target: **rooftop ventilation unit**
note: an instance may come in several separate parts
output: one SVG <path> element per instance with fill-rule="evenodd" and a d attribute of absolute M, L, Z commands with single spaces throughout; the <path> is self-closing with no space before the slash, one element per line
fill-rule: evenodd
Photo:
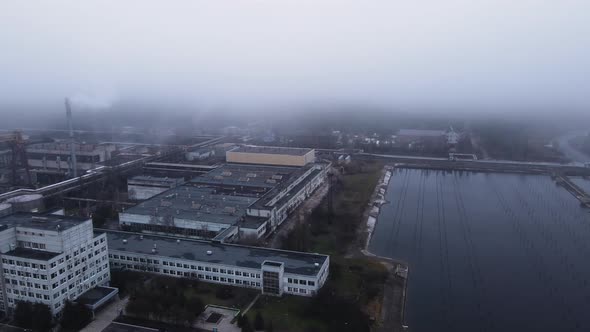
<path fill-rule="evenodd" d="M 318 263 L 314 263 L 315 267 L 319 267 L 321 265 Z"/>
<path fill-rule="evenodd" d="M 209 249 L 206 253 L 208 254 L 206 255 L 212 255 L 213 252 L 210 250 Z"/>
<path fill-rule="evenodd" d="M 123 239 L 122 242 L 125 244 L 127 244 L 127 239 Z"/>
<path fill-rule="evenodd" d="M 179 243 L 181 242 L 180 239 L 177 239 L 176 242 Z"/>

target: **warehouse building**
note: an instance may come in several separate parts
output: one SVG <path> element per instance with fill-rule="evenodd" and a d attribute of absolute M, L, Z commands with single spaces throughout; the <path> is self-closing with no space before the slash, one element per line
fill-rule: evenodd
<path fill-rule="evenodd" d="M 301 167 L 283 167 L 256 165 L 227 164 L 199 177 L 193 178 L 188 184 L 215 188 L 216 192 L 230 195 L 254 197 L 259 198 L 247 208 L 246 213 L 250 218 L 265 218 L 269 220 L 265 227 L 266 231 L 272 231 L 286 219 L 289 213 L 302 203 L 320 186 L 326 181 L 329 164 L 323 163 L 314 163 Z"/>
<path fill-rule="evenodd" d="M 303 148 L 277 147 L 261 146 L 244 145 L 226 152 L 226 159 L 228 163 L 254 164 L 263 165 L 290 166 L 294 166 L 301 167 L 315 162 L 315 149 Z"/>
<path fill-rule="evenodd" d="M 127 180 L 128 198 L 132 200 L 143 200 L 148 199 L 172 188 L 174 188 L 184 183 L 184 178 L 155 177 L 153 176 L 138 175 L 130 178 Z"/>
<path fill-rule="evenodd" d="M 176 277 L 194 278 L 206 282 L 259 289 L 263 294 L 279 296 L 286 294 L 305 296 L 314 296 L 324 284 L 329 274 L 329 256 L 317 254 L 218 243 L 213 241 L 205 241 L 114 231 L 106 231 L 109 248 L 109 256 L 112 266 L 138 271 L 142 271 Z"/>
<path fill-rule="evenodd" d="M 200 186 L 208 186 L 216 188 L 217 192 L 232 195 L 236 195 L 256 197 L 261 197 L 273 188 L 278 184 L 288 181 L 301 168 L 295 167 L 282 167 L 258 165 L 225 164 L 203 175 L 191 179 L 190 184 Z"/>
<path fill-rule="evenodd" d="M 266 218 L 243 220 L 247 208 L 258 199 L 253 197 L 223 195 L 217 192 L 214 188 L 184 185 L 168 190 L 124 211 L 119 214 L 119 223 L 124 229 L 159 234 L 176 234 L 190 237 L 207 238 L 213 238 L 222 233 L 228 238 L 235 236 L 238 231 L 237 227 L 232 227 L 238 224 L 260 232 L 264 234 L 266 230 Z M 231 227 L 231 231 L 224 232 Z"/>
<path fill-rule="evenodd" d="M 103 295 L 93 301 L 93 309 L 117 295 L 117 289 L 106 287 L 110 281 L 107 240 L 105 233 L 93 233 L 92 221 L 88 219 L 50 215 L 42 215 L 30 213 L 16 213 L 0 218 L 0 311 L 9 314 L 18 301 L 40 302 L 48 305 L 55 316 L 60 313 L 67 301 L 75 301 L 80 298 L 84 298 L 87 292 L 99 293 Z"/>
<path fill-rule="evenodd" d="M 249 207 L 246 212 L 249 216 L 269 218 L 267 227 L 269 231 L 273 231 L 287 218 L 289 214 L 310 196 L 318 188 L 326 181 L 329 164 L 321 163 L 315 163 L 299 169 L 294 173 L 290 177 L 287 181 L 280 182 Z"/>

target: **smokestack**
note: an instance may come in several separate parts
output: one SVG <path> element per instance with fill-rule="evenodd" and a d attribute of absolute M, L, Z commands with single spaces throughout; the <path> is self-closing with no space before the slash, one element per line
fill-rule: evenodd
<path fill-rule="evenodd" d="M 72 121 L 72 114 L 69 100 L 67 97 L 65 100 L 68 127 L 70 140 L 71 166 L 71 170 L 70 175 L 73 177 L 77 177 L 77 166 L 75 150 L 74 141 L 74 137 Z"/>

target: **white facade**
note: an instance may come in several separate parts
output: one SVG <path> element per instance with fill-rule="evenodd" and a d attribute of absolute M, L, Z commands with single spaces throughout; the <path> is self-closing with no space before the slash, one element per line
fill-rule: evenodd
<path fill-rule="evenodd" d="M 22 224 L 9 224 L 11 216 L 0 219 L 0 226 L 5 219 L 9 222 L 0 228 L 0 276 L 2 288 L 0 292 L 0 311 L 9 312 L 13 309 L 17 301 L 40 302 L 48 305 L 54 315 L 59 314 L 67 300 L 74 300 L 86 291 L 96 286 L 108 284 L 110 278 L 106 234 L 94 235 L 91 220 L 81 221 L 68 227 L 48 227 L 43 218 L 51 219 L 46 223 L 53 223 L 63 217 L 36 217 L 32 214 L 26 214 L 40 223 L 38 228 L 33 221 Z"/>
<path fill-rule="evenodd" d="M 149 246 L 155 236 L 142 236 L 131 233 L 110 232 L 109 239 L 109 257 L 112 266 L 132 270 L 159 274 L 176 277 L 194 278 L 204 282 L 259 289 L 264 293 L 280 296 L 284 294 L 289 294 L 303 296 L 314 296 L 324 284 L 328 276 L 329 270 L 329 256 L 272 249 L 222 244 L 211 244 L 211 256 L 204 255 L 200 260 L 199 252 L 204 249 L 208 249 L 206 241 L 179 240 L 176 250 L 174 242 L 165 249 L 166 243 L 170 238 L 161 237 L 162 241 L 150 251 Z M 253 262 L 262 258 L 253 256 L 246 259 L 251 267 L 245 267 L 232 264 L 235 260 L 233 256 L 224 256 L 225 251 L 221 246 L 226 246 L 227 250 L 236 250 L 248 252 L 252 250 L 263 251 L 268 258 L 258 263 Z M 288 272 L 287 261 L 293 265 L 293 258 L 288 256 L 298 257 L 297 267 L 309 272 L 304 274 Z M 309 262 L 311 256 L 322 256 L 322 263 Z M 276 280 L 266 272 L 277 272 Z M 119 243 L 121 233 L 127 240 L 123 240 L 123 244 Z M 274 287 L 279 288 L 273 292 Z"/>

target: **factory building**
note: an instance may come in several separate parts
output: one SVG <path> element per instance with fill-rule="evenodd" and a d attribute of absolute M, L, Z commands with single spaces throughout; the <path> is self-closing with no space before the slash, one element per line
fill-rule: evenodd
<path fill-rule="evenodd" d="M 54 215 L 42 215 L 30 213 L 15 213 L 0 218 L 0 311 L 9 314 L 18 301 L 40 302 L 48 305 L 54 315 L 59 314 L 67 301 L 76 301 L 85 297 L 88 292 L 102 294 L 99 298 L 93 297 L 92 309 L 116 296 L 117 290 L 106 286 L 110 281 L 107 239 L 105 233 L 93 233 L 92 220 Z"/>
<path fill-rule="evenodd" d="M 128 186 L 128 198 L 132 200 L 145 200 L 157 195 L 165 191 L 178 186 L 185 182 L 183 178 L 156 177 L 140 175 L 132 177 L 127 180 Z"/>
<path fill-rule="evenodd" d="M 272 189 L 267 192 L 258 200 L 248 208 L 246 212 L 249 216 L 269 218 L 268 226 L 269 231 L 273 231 L 287 218 L 289 214 L 310 196 L 319 187 L 326 181 L 329 164 L 319 163 L 314 163 L 298 169 L 290 175 L 289 179 L 276 184 Z"/>
<path fill-rule="evenodd" d="M 27 146 L 27 155 L 29 166 L 39 169 L 54 171 L 69 171 L 71 167 L 71 156 L 70 143 L 40 143 Z M 118 148 L 113 144 L 79 144 L 75 144 L 76 163 L 79 170 L 88 170 L 96 167 L 98 163 L 104 162 L 110 159 L 113 153 Z"/>
<path fill-rule="evenodd" d="M 202 176 L 194 178 L 188 183 L 193 185 L 214 187 L 218 192 L 232 195 L 254 197 L 259 198 L 245 210 L 249 218 L 265 218 L 269 220 L 265 228 L 268 232 L 272 231 L 286 219 L 289 213 L 309 197 L 327 178 L 327 171 L 330 165 L 325 163 L 314 163 L 301 167 L 281 167 L 257 165 L 250 165 L 228 164 L 213 170 Z"/>
<path fill-rule="evenodd" d="M 257 146 L 245 145 L 226 152 L 226 159 L 228 163 L 256 164 L 261 165 L 292 166 L 296 166 L 301 167 L 315 162 L 315 150 L 307 148 L 274 147 L 264 146 Z"/>
<path fill-rule="evenodd" d="M 258 289 L 264 294 L 278 296 L 285 294 L 304 296 L 314 296 L 326 281 L 329 271 L 329 256 L 312 253 L 307 253 L 228 244 L 211 241 L 205 241 L 114 231 L 105 231 L 108 241 L 110 262 L 113 267 L 125 268 L 130 270 L 141 271 L 175 277 L 193 278 L 206 282 Z"/>
<path fill-rule="evenodd" d="M 253 197 L 224 195 L 217 192 L 214 188 L 184 185 L 168 190 L 124 211 L 119 214 L 119 222 L 122 227 L 127 229 L 158 234 L 176 234 L 190 237 L 207 238 L 213 238 L 222 233 L 229 238 L 233 237 L 237 232 L 237 228 L 231 227 L 240 224 L 244 227 L 253 228 L 262 235 L 266 232 L 266 218 L 255 218 L 245 221 L 244 217 L 247 208 L 258 199 Z M 229 231 L 224 233 L 229 227 L 233 228 Z"/>

